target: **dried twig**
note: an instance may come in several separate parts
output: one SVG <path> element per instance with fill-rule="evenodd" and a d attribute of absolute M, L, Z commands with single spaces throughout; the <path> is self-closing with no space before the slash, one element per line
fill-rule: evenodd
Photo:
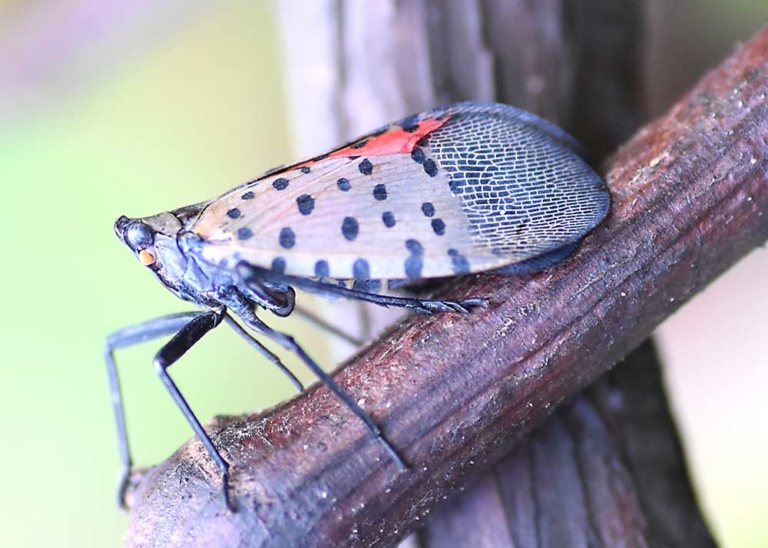
<path fill-rule="evenodd" d="M 499 462 L 470 490 L 440 507 L 419 534 L 419 548 L 450 546 L 494 547 L 659 546 L 686 548 L 715 546 L 698 511 L 683 463 L 683 456 L 664 395 L 660 365 L 651 341 L 646 341 L 625 360 L 572 402 L 547 419 L 542 426 L 521 440 L 510 454 Z"/>

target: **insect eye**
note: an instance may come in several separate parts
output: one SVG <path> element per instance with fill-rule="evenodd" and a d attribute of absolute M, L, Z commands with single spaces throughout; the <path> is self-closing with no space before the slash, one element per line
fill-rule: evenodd
<path fill-rule="evenodd" d="M 142 249 L 138 254 L 138 258 L 140 263 L 144 266 L 151 266 L 155 264 L 157 260 L 156 254 L 153 250 L 149 249 Z"/>
<path fill-rule="evenodd" d="M 146 224 L 142 222 L 133 222 L 127 229 L 125 233 L 125 237 L 128 244 L 135 249 L 143 248 L 151 246 L 154 241 L 154 231 Z"/>

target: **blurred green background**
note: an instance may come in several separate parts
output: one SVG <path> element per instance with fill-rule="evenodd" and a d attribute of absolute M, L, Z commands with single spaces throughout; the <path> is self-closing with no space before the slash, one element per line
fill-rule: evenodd
<path fill-rule="evenodd" d="M 9 247 L 1 266 L 5 308 L 0 327 L 0 464 L 6 474 L 0 497 L 0 546 L 118 546 L 128 519 L 114 507 L 119 462 L 101 352 L 107 332 L 166 313 L 190 309 L 161 287 L 116 239 L 111 226 L 118 215 L 142 216 L 207 199 L 292 157 L 284 104 L 285 93 L 275 19 L 269 2 L 176 0 L 158 4 L 63 0 L 0 2 L 0 179 L 4 196 L 0 225 Z M 724 546 L 768 546 L 768 465 L 763 388 L 767 383 L 764 352 L 754 343 L 764 337 L 768 293 L 754 286 L 768 274 L 765 253 L 751 257 L 664 326 L 662 336 L 673 396 L 709 520 Z M 756 29 L 765 11 L 758 2 L 693 2 L 667 8 L 658 0 L 653 15 L 666 31 L 653 38 L 649 70 L 651 104 L 658 113 L 706 68 Z M 204 339 L 172 372 L 201 419 L 273 405 L 293 393 L 289 382 L 270 368 L 228 330 L 221 328 Z M 150 344 L 118 354 L 133 449 L 140 466 L 162 460 L 191 434 L 149 365 L 157 345 Z M 691 48 L 692 60 L 683 67 L 665 66 L 668 48 Z M 736 344 L 726 336 L 724 323 L 735 329 Z M 733 354 L 733 345 L 747 352 L 742 359 Z M 328 363 L 327 355 L 315 345 L 317 357 Z M 654 78 L 669 84 L 655 88 Z M 717 367 L 728 359 L 729 371 Z"/>

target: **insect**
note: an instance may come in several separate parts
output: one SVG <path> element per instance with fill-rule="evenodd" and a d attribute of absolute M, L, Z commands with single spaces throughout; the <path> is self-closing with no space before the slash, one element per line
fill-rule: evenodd
<path fill-rule="evenodd" d="M 143 218 L 120 217 L 114 225 L 118 237 L 168 290 L 202 310 L 166 316 L 115 332 L 107 340 L 105 354 L 123 464 L 119 497 L 122 504 L 132 465 L 114 356 L 114 350 L 166 335 L 174 335 L 156 354 L 153 365 L 178 407 L 221 472 L 224 500 L 229 508 L 234 508 L 228 489 L 229 466 L 198 421 L 167 370 L 204 335 L 224 321 L 302 387 L 274 355 L 253 336 L 266 338 L 295 353 L 366 426 L 401 470 L 407 466 L 379 428 L 291 336 L 271 329 L 255 314 L 259 308 L 284 317 L 295 311 L 295 288 L 429 314 L 442 311 L 465 312 L 483 300 L 430 300 L 380 293 L 379 280 L 409 281 L 487 271 L 511 273 L 532 272 L 556 264 L 573 252 L 584 235 L 602 221 L 610 206 L 610 194 L 604 182 L 582 159 L 577 142 L 559 128 L 525 111 L 499 104 L 467 102 L 440 108 L 393 123 L 310 160 L 275 169 L 210 201 Z"/>

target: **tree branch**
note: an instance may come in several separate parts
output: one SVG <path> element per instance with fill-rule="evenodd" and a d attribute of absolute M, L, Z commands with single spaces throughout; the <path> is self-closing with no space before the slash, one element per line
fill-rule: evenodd
<path fill-rule="evenodd" d="M 418 534 L 420 548 L 452 546 L 490 547 L 653 546 L 706 548 L 715 544 L 698 512 L 686 473 L 682 451 L 664 395 L 661 367 L 652 343 L 647 340 L 625 360 L 569 404 L 547 419 L 542 426 L 523 439 L 471 489 L 441 506 Z"/>
<path fill-rule="evenodd" d="M 414 467 L 400 474 L 356 418 L 321 386 L 266 414 L 218 419 L 211 427 L 217 445 L 234 465 L 233 484 L 242 511 L 228 515 L 222 503 L 216 470 L 195 439 L 144 477 L 133 499 L 134 514 L 127 542 L 132 545 L 206 544 L 252 546 L 269 544 L 302 545 L 389 545 L 414 528 L 438 503 L 509 452 L 515 441 L 541 422 L 559 404 L 596 379 L 649 335 L 656 325 L 729 266 L 768 238 L 768 151 L 768 64 L 768 28 L 762 31 L 706 77 L 665 116 L 641 130 L 607 165 L 606 176 L 615 198 L 611 216 L 567 263 L 537 275 L 516 277 L 489 275 L 467 277 L 447 286 L 441 294 L 457 298 L 488 295 L 489 305 L 466 316 L 410 317 L 375 344 L 363 350 L 335 375 L 336 380 L 369 412 Z"/>

